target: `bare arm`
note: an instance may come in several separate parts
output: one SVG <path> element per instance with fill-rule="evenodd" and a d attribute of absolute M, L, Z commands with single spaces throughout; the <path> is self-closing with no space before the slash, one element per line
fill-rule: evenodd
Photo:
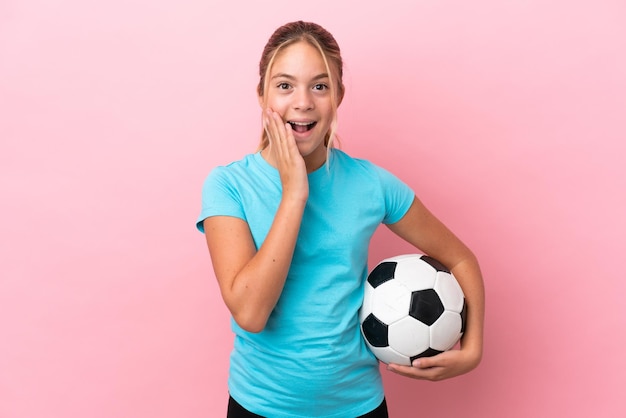
<path fill-rule="evenodd" d="M 484 287 L 481 272 L 476 258 L 469 248 L 465 245 L 416 198 L 406 215 L 398 222 L 388 226 L 394 233 L 441 262 L 449 268 L 457 279 L 465 294 L 467 305 L 467 326 L 461 342 L 461 350 L 452 350 L 433 357 L 419 359 L 414 362 L 413 367 L 408 366 L 390 365 L 389 369 L 398 373 L 418 379 L 439 380 L 451 377 L 468 372 L 478 365 L 482 357 L 484 310 Z"/>
<path fill-rule="evenodd" d="M 219 216 L 207 218 L 204 222 L 205 233 L 214 269 L 224 301 L 239 326 L 251 332 L 258 332 L 262 330 L 282 291 L 294 250 L 302 214 L 302 208 L 281 202 L 270 230 L 262 246 L 257 253 L 247 222 L 238 218 Z"/>
<path fill-rule="evenodd" d="M 239 326 L 250 332 L 260 332 L 264 327 L 281 294 L 290 266 L 308 195 L 308 181 L 304 162 L 298 151 L 289 125 L 285 125 L 278 114 L 268 111 L 265 121 L 269 136 L 272 156 L 280 173 L 283 191 L 282 197 L 270 229 L 262 245 L 257 252 L 248 224 L 242 219 L 225 216 L 210 217 L 204 220 L 205 234 L 215 273 L 225 303 Z"/>

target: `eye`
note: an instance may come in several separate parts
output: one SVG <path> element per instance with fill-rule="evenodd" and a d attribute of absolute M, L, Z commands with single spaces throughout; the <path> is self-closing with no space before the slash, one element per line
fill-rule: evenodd
<path fill-rule="evenodd" d="M 313 89 L 319 91 L 329 90 L 328 89 L 328 85 L 323 83 L 319 83 L 315 85 L 314 85 Z"/>
<path fill-rule="evenodd" d="M 286 90 L 292 87 L 287 83 L 285 82 L 282 82 L 277 85 L 278 89 L 285 90 Z"/>

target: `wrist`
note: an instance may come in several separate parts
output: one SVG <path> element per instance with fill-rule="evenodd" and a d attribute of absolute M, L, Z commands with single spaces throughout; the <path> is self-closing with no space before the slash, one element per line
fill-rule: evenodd
<path fill-rule="evenodd" d="M 478 365 L 481 362 L 483 353 L 482 340 L 476 341 L 477 340 L 472 341 L 464 338 L 462 338 L 461 343 L 461 350 L 464 354 L 472 366 L 472 369 Z"/>
<path fill-rule="evenodd" d="M 299 209 L 304 210 L 304 208 L 308 199 L 308 191 L 305 193 L 295 193 L 283 192 L 281 202 L 281 206 L 285 206 L 291 210 L 297 210 Z"/>

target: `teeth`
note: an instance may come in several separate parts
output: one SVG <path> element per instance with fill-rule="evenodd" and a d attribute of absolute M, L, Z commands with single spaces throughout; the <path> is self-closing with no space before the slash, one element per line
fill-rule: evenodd
<path fill-rule="evenodd" d="M 292 121 L 288 122 L 293 125 L 302 126 L 307 126 L 312 124 L 315 122 L 290 122 Z"/>

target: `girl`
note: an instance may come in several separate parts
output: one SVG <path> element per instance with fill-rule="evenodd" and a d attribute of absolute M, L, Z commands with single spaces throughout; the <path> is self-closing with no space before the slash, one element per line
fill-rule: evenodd
<path fill-rule="evenodd" d="M 260 63 L 258 94 L 264 128 L 259 151 L 211 172 L 203 187 L 202 210 L 196 226 L 204 232 L 223 300 L 232 314 L 235 340 L 230 363 L 228 417 L 388 417 L 377 360 L 366 347 L 360 334 L 358 316 L 367 269 L 368 244 L 378 224 L 384 223 L 400 237 L 450 267 L 465 292 L 468 308 L 468 322 L 460 349 L 415 361 L 412 366 L 388 365 L 389 370 L 415 379 L 440 380 L 465 373 L 476 367 L 481 360 L 484 299 L 480 269 L 473 253 L 428 211 L 404 182 L 368 161 L 356 159 L 333 147 L 337 122 L 337 109 L 343 99 L 342 62 L 339 47 L 331 34 L 317 24 L 298 21 L 279 27 L 265 46 Z"/>

